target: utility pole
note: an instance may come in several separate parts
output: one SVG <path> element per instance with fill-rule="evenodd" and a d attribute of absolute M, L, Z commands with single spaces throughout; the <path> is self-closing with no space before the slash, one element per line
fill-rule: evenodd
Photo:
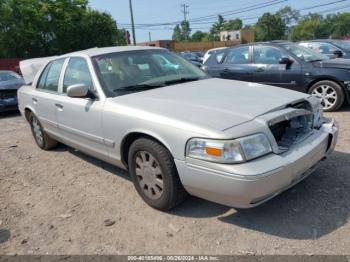
<path fill-rule="evenodd" d="M 187 14 L 189 13 L 188 8 L 190 7 L 186 4 L 181 4 L 182 10 L 183 8 L 182 12 L 184 15 L 184 21 L 187 21 Z"/>
<path fill-rule="evenodd" d="M 184 16 L 184 21 L 187 22 L 187 16 L 189 13 L 188 8 L 190 7 L 186 4 L 181 4 L 181 8 L 183 9 L 182 12 Z M 188 48 L 188 44 L 187 46 L 188 40 L 188 35 L 187 37 L 188 32 L 185 32 L 185 37 L 186 49 L 187 52 Z M 186 28 L 187 30 L 189 29 L 187 28 Z"/>
<path fill-rule="evenodd" d="M 151 32 L 149 30 L 149 42 L 151 42 L 152 41 L 151 36 Z"/>
<path fill-rule="evenodd" d="M 129 4 L 130 14 L 132 29 L 133 43 L 133 45 L 136 45 L 135 27 L 134 24 L 133 12 L 132 5 L 132 0 L 129 0 Z"/>

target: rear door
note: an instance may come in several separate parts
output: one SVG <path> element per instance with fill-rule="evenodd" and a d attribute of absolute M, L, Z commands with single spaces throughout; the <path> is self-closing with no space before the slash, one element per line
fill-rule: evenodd
<path fill-rule="evenodd" d="M 254 73 L 253 78 L 255 82 L 287 88 L 292 89 L 298 89 L 298 85 L 300 85 L 301 79 L 301 66 L 298 61 L 297 61 L 284 50 L 278 47 L 273 46 L 261 45 L 256 45 L 253 49 Z M 280 58 L 287 57 L 293 61 L 292 65 L 280 64 Z"/>
<path fill-rule="evenodd" d="M 222 63 L 221 71 L 219 76 L 226 79 L 231 79 L 245 81 L 252 81 L 251 77 L 253 73 L 254 67 L 251 60 L 251 51 L 250 53 L 251 47 L 249 46 L 240 46 L 242 47 L 237 47 L 226 50 L 226 55 Z"/>
<path fill-rule="evenodd" d="M 65 140 L 66 143 L 98 157 L 107 158 L 108 154 L 107 148 L 104 142 L 102 123 L 102 117 L 104 101 L 101 101 L 95 91 L 89 67 L 86 59 L 82 57 L 70 57 L 63 70 L 62 83 L 60 89 L 60 94 L 55 104 L 57 113 L 58 125 L 61 137 Z M 89 87 L 91 94 L 95 94 L 90 97 L 74 98 L 67 96 L 67 88 L 71 85 L 75 85 L 78 84 L 83 84 Z"/>
<path fill-rule="evenodd" d="M 39 119 L 45 131 L 49 133 L 57 134 L 58 128 L 56 107 L 55 105 L 57 102 L 59 81 L 61 72 L 65 59 L 61 59 L 55 60 L 48 64 L 42 72 L 37 84 L 35 92 L 31 93 L 32 104 L 36 115 Z"/>

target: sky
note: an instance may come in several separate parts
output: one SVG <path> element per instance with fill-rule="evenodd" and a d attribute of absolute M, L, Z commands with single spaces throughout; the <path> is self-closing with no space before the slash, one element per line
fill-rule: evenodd
<path fill-rule="evenodd" d="M 301 9 L 321 5 L 325 5 L 314 8 L 301 11 L 301 14 L 312 12 L 325 14 L 343 11 L 350 11 L 350 0 L 286 0 L 132 0 L 134 16 L 134 21 L 136 25 L 136 42 L 140 43 L 149 40 L 149 32 L 151 36 L 151 40 L 162 40 L 171 39 L 173 25 L 166 25 L 155 27 L 145 27 L 137 24 L 145 24 L 164 23 L 180 21 L 184 19 L 182 4 L 188 5 L 188 13 L 187 17 L 189 20 L 211 15 L 213 18 L 209 17 L 204 20 L 191 23 L 192 33 L 197 30 L 208 31 L 212 22 L 216 20 L 214 16 L 228 12 L 232 12 L 224 18 L 230 19 L 239 18 L 243 19 L 243 24 L 251 24 L 257 21 L 256 17 L 261 15 L 266 12 L 275 12 L 281 8 L 288 5 L 295 9 Z M 129 0 L 90 0 L 90 7 L 111 14 L 117 22 L 118 28 L 127 28 L 131 34 L 130 23 Z M 264 8 L 255 9 L 262 5 L 266 5 Z"/>

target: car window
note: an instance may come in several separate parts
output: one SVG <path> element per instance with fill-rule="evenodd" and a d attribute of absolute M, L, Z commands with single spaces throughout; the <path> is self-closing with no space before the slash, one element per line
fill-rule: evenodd
<path fill-rule="evenodd" d="M 334 46 L 331 44 L 323 42 L 310 42 L 308 46 L 308 47 L 313 49 L 318 52 L 322 54 L 329 55 L 333 55 L 334 51 L 339 49 Z"/>
<path fill-rule="evenodd" d="M 65 59 L 60 59 L 52 62 L 47 65 L 42 74 L 40 78 L 38 83 L 37 88 L 45 90 L 53 91 L 57 92 L 58 90 L 58 86 L 61 70 Z"/>
<path fill-rule="evenodd" d="M 286 56 L 282 51 L 277 48 L 266 46 L 254 46 L 254 62 L 257 64 L 279 64 L 279 62 L 281 58 Z"/>
<path fill-rule="evenodd" d="M 229 49 L 227 52 L 227 55 L 225 61 L 225 63 L 232 64 L 246 64 L 250 63 L 249 60 L 249 49 L 248 45 L 243 47 Z"/>
<path fill-rule="evenodd" d="M 90 88 L 92 87 L 92 80 L 88 67 L 86 60 L 84 58 L 72 57 L 71 59 L 70 57 L 65 73 L 63 83 L 63 93 L 66 93 L 67 91 L 68 86 L 78 84 L 83 84 Z"/>
<path fill-rule="evenodd" d="M 7 81 L 12 80 L 19 79 L 19 76 L 16 76 L 14 73 L 10 72 L 0 72 L 0 81 Z"/>
<path fill-rule="evenodd" d="M 133 86 L 138 85 L 167 85 L 167 82 L 183 78 L 197 78 L 206 77 L 205 73 L 177 55 L 165 50 L 138 50 L 140 51 L 111 53 L 94 57 L 93 60 L 97 73 L 100 79 L 105 92 L 109 96 L 113 96 L 113 92 L 117 94 L 129 89 L 132 90 Z"/>

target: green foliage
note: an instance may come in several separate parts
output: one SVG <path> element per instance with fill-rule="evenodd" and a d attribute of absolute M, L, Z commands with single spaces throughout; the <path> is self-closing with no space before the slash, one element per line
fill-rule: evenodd
<path fill-rule="evenodd" d="M 180 24 L 175 26 L 173 30 L 173 32 L 172 39 L 178 41 L 183 41 L 190 40 L 190 38 L 191 30 L 190 25 L 188 21 L 182 21 Z"/>
<path fill-rule="evenodd" d="M 89 9 L 88 6 L 88 0 L 2 0 L 0 6 L 0 57 L 17 57 L 26 58 L 55 55 L 97 46 L 98 47 L 116 45 L 117 41 L 124 37 L 124 33 L 118 31 L 115 20 L 108 14 Z"/>
<path fill-rule="evenodd" d="M 285 30 L 285 24 L 283 21 L 282 17 L 278 14 L 264 13 L 262 17 L 259 18 L 255 26 L 255 30 L 256 38 L 257 41 L 266 41 L 279 39 L 283 39 L 284 34 Z"/>
<path fill-rule="evenodd" d="M 191 41 L 196 42 L 206 41 L 210 40 L 208 38 L 208 36 L 209 38 L 208 33 L 200 31 L 196 31 L 196 32 L 192 34 L 191 39 Z"/>
<path fill-rule="evenodd" d="M 299 23 L 294 27 L 293 32 L 293 40 L 302 40 L 318 38 L 328 38 L 328 29 L 327 29 L 323 26 L 324 24 L 324 20 L 322 16 L 318 14 L 310 14 L 307 16 L 298 22 Z"/>
<path fill-rule="evenodd" d="M 242 29 L 243 24 L 241 19 L 237 18 L 235 19 L 226 21 L 223 26 L 223 29 L 228 31 L 233 30 L 238 30 Z"/>

